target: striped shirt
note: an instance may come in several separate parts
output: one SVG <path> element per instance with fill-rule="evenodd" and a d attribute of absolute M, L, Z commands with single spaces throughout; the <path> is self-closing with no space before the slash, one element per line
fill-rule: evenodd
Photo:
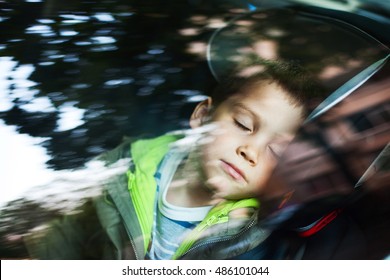
<path fill-rule="evenodd" d="M 154 214 L 154 221 L 151 246 L 146 258 L 155 260 L 162 259 L 170 259 L 176 251 L 180 244 L 188 233 L 206 216 L 212 206 L 200 207 L 184 207 L 173 205 L 166 200 L 166 196 L 168 188 L 177 169 L 180 163 L 188 154 L 188 150 L 178 149 L 172 148 L 163 159 L 155 175 L 157 186 L 156 204 Z"/>

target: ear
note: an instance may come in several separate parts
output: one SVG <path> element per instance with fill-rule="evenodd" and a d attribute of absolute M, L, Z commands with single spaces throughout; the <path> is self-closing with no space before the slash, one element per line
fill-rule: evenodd
<path fill-rule="evenodd" d="M 212 105 L 212 99 L 213 98 L 209 97 L 207 99 L 199 103 L 194 110 L 190 118 L 190 126 L 191 128 L 195 128 L 199 127 L 206 121 L 206 117 L 208 116 L 210 109 Z"/>

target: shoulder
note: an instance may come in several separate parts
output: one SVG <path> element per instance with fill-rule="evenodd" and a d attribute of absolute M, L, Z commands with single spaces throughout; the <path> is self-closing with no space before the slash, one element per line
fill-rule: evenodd
<path fill-rule="evenodd" d="M 94 159 L 105 162 L 108 165 L 113 163 L 120 159 L 127 158 L 131 157 L 130 156 L 130 150 L 131 144 L 137 140 L 137 138 L 135 138 L 125 137 L 121 143 L 119 145 L 112 149 L 101 154 Z"/>
<path fill-rule="evenodd" d="M 124 137 L 121 143 L 113 149 L 103 153 L 94 159 L 104 161 L 108 165 L 114 163 L 120 159 L 129 158 L 133 158 L 135 153 L 140 153 L 143 155 L 148 152 L 152 152 L 156 148 L 158 148 L 162 146 L 166 146 L 175 141 L 183 137 L 184 136 L 172 134 L 163 134 L 165 135 L 157 136 L 144 135 L 137 137 Z"/>

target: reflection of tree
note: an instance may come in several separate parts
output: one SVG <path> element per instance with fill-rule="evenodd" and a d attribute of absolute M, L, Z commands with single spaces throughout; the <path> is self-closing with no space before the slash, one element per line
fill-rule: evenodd
<path fill-rule="evenodd" d="M 30 98 L 18 96 L 19 83 L 10 73 L 6 73 L 11 83 L 6 94 L 14 105 L 6 111 L 0 111 L 0 118 L 8 125 L 16 125 L 19 133 L 24 133 L 34 137 L 43 137 L 47 139 L 43 144 L 51 158 L 48 165 L 54 169 L 77 168 L 94 156 L 117 145 L 124 135 L 157 134 L 184 126 L 193 104 L 184 102 L 191 96 L 205 93 L 214 82 L 204 60 L 187 52 L 189 44 L 206 43 L 212 29 L 206 26 L 214 15 L 224 14 L 221 18 L 231 16 L 223 1 L 161 1 L 157 0 L 139 1 L 118 0 L 114 1 L 67 1 L 49 0 L 36 3 L 23 1 L 10 1 L 1 4 L 0 29 L 0 57 L 11 57 L 16 64 L 11 72 L 15 72 L 20 66 L 29 65 L 34 68 L 28 79 L 35 82 L 33 86 L 22 89 L 33 93 Z M 20 199 L 9 203 L 0 210 L 0 257 L 27 257 L 21 237 L 30 230 L 51 220 L 59 214 L 57 210 L 47 209 L 42 202 Z M 63 106 L 70 105 L 84 110 L 83 124 L 68 130 L 57 130 Z M 47 98 L 54 105 L 51 111 L 27 110 L 25 106 L 39 97 Z M 193 35 L 179 33 L 182 28 L 197 29 Z"/>
<path fill-rule="evenodd" d="M 212 38 L 211 51 L 214 58 L 213 68 L 218 75 L 223 75 L 229 67 L 233 69 L 236 63 L 245 59 L 250 59 L 254 56 L 263 59 L 275 59 L 293 61 L 300 64 L 324 85 L 330 94 L 366 67 L 387 55 L 388 51 L 385 47 L 362 31 L 340 20 L 335 19 L 323 11 L 292 7 L 290 8 L 257 11 L 239 18 Z"/>
<path fill-rule="evenodd" d="M 11 110 L 0 112 L 0 116 L 9 125 L 16 125 L 20 132 L 35 136 L 50 137 L 44 144 L 52 158 L 48 165 L 58 169 L 77 167 L 93 156 L 118 144 L 123 136 L 143 133 L 158 134 L 177 127 L 188 115 L 185 104 L 181 103 L 183 96 L 171 94 L 177 90 L 185 89 L 200 92 L 206 92 L 213 81 L 204 61 L 186 52 L 188 44 L 192 42 L 204 41 L 209 37 L 205 35 L 212 29 L 206 28 L 207 20 L 202 23 L 190 21 L 191 15 L 202 15 L 207 19 L 224 11 L 221 5 L 224 1 L 196 1 L 191 4 L 181 1 L 129 1 L 117 0 L 115 4 L 110 1 L 60 1 L 53 0 L 37 3 L 20 2 L 7 5 L 1 27 L 0 41 L 5 44 L 1 55 L 11 57 L 19 63 L 14 68 L 27 64 L 31 65 L 35 68 L 29 79 L 37 84 L 32 88 L 37 91 L 34 97 L 47 97 L 55 107 L 56 111 L 49 113 L 38 111 L 27 111 L 22 107 L 29 101 L 14 99 L 14 106 Z M 61 106 L 71 104 L 85 110 L 83 125 L 67 131 L 56 131 Z M 183 27 L 194 27 L 201 31 L 197 35 L 189 36 L 180 35 L 179 30 Z M 10 97 L 14 96 L 15 84 L 8 89 Z"/>
<path fill-rule="evenodd" d="M 39 203 L 23 199 L 19 199 L 8 203 L 8 204 L 1 209 L 0 214 L 0 257 L 15 258 L 24 258 L 28 256 L 23 242 L 23 236 L 30 230 L 45 223 L 58 216 L 56 211 L 43 208 Z"/>

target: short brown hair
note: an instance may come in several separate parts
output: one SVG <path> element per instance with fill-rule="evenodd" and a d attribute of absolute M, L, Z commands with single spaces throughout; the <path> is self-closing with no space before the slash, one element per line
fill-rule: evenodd
<path fill-rule="evenodd" d="M 239 94 L 245 89 L 249 87 L 266 81 L 275 82 L 285 90 L 291 98 L 291 101 L 297 104 L 304 105 L 307 109 L 314 101 L 325 97 L 325 90 L 316 79 L 301 67 L 298 63 L 290 62 L 263 60 L 256 59 L 249 62 L 244 62 L 238 67 L 223 78 L 211 95 L 213 99 L 213 103 L 217 106 L 225 100 L 234 95 Z"/>

